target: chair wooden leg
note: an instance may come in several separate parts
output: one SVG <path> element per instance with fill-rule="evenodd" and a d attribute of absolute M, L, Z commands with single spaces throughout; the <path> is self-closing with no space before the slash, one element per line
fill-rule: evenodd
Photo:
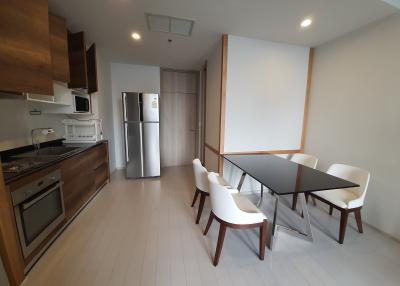
<path fill-rule="evenodd" d="M 316 202 L 316 201 L 314 197 L 310 197 L 312 198 L 312 201 L 315 207 L 317 205 Z"/>
<path fill-rule="evenodd" d="M 203 192 L 201 192 L 200 196 L 200 200 L 198 212 L 196 220 L 196 224 L 198 224 L 201 217 L 202 212 L 204 205 L 205 200 L 207 196 L 207 194 Z"/>
<path fill-rule="evenodd" d="M 361 215 L 361 208 L 358 209 L 354 211 L 355 213 L 355 218 L 357 223 L 358 229 L 360 233 L 363 233 L 363 229 Z"/>
<path fill-rule="evenodd" d="M 333 211 L 333 207 L 331 204 L 329 207 L 329 215 L 332 215 Z"/>
<path fill-rule="evenodd" d="M 195 194 L 192 202 L 191 207 L 193 207 L 194 206 L 198 196 L 199 192 L 200 191 L 196 188 Z"/>
<path fill-rule="evenodd" d="M 342 209 L 341 212 L 340 226 L 339 239 L 339 243 L 342 244 L 343 244 L 344 239 L 345 235 L 348 218 L 348 210 L 346 209 Z"/>
<path fill-rule="evenodd" d="M 292 210 L 296 210 L 297 202 L 298 194 L 293 194 L 292 203 Z"/>
<path fill-rule="evenodd" d="M 226 230 L 226 226 L 224 223 L 220 223 L 220 226 L 218 240 L 215 255 L 213 264 L 215 265 L 213 266 L 217 266 L 218 264 L 222 249 L 225 236 Z"/>
<path fill-rule="evenodd" d="M 214 217 L 214 215 L 212 211 L 211 210 L 209 217 L 208 222 L 204 231 L 203 235 L 207 235 L 208 232 L 213 221 Z"/>
<path fill-rule="evenodd" d="M 267 220 L 264 220 L 260 228 L 260 233 L 259 244 L 260 242 L 259 249 L 259 256 L 260 260 L 264 260 L 265 255 L 265 251 L 267 236 Z"/>

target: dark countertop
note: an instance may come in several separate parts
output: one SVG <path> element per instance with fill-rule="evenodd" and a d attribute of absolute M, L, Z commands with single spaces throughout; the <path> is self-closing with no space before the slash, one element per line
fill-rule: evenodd
<path fill-rule="evenodd" d="M 6 185 L 25 176 L 35 172 L 39 170 L 50 166 L 58 163 L 66 159 L 74 156 L 90 149 L 94 147 L 103 143 L 108 142 L 107 140 L 102 140 L 95 143 L 64 143 L 60 140 L 55 140 L 44 145 L 43 147 L 58 147 L 62 146 L 69 147 L 78 147 L 77 149 L 62 155 L 45 157 L 41 157 L 37 161 L 35 165 L 21 172 L 17 173 L 3 172 L 4 180 Z M 13 157 L 23 153 L 32 151 L 34 146 L 27 146 L 20 148 L 1 152 L 2 161 L 8 163 L 16 161 L 20 162 L 27 161 L 32 161 L 32 158 L 22 158 L 18 159 Z"/>

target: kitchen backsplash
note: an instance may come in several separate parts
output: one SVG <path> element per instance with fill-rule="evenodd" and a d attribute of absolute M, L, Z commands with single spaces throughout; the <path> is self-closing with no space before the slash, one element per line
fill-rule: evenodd
<path fill-rule="evenodd" d="M 35 105 L 25 100 L 11 99 L 0 100 L 0 151 L 31 144 L 31 137 L 30 133 L 32 129 L 42 127 L 49 127 L 53 128 L 55 132 L 46 136 L 38 137 L 34 137 L 38 142 L 51 140 L 63 137 L 64 135 L 64 127 L 61 121 L 67 117 L 65 115 L 55 114 L 30 115 L 29 111 L 35 109 Z"/>

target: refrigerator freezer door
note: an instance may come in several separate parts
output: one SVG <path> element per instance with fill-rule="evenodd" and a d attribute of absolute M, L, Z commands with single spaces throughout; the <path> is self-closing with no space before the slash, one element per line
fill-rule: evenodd
<path fill-rule="evenodd" d="M 142 120 L 145 122 L 159 122 L 159 98 L 158 94 L 143 93 L 142 96 L 142 112 L 143 110 Z"/>
<path fill-rule="evenodd" d="M 135 122 L 140 121 L 140 98 L 139 93 L 130 92 L 122 93 L 123 107 L 123 111 L 124 121 L 128 121 Z"/>
<path fill-rule="evenodd" d="M 142 131 L 143 137 L 143 177 L 151 177 L 160 176 L 160 157 L 159 134 L 159 123 L 149 122 L 142 123 L 143 129 L 142 127 L 143 133 Z"/>
<path fill-rule="evenodd" d="M 142 123 L 138 122 L 136 123 L 124 123 L 125 139 L 126 164 L 126 178 L 138 178 L 143 177 L 143 160 L 142 127 Z"/>

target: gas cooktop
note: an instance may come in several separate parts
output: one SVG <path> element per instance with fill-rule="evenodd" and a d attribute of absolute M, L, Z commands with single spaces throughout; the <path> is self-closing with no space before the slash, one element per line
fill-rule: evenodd
<path fill-rule="evenodd" d="M 14 161 L 2 163 L 3 171 L 3 173 L 7 173 L 18 174 L 28 170 L 41 164 L 43 164 L 44 163 L 39 161 L 25 160 L 17 160 L 15 161 Z"/>

